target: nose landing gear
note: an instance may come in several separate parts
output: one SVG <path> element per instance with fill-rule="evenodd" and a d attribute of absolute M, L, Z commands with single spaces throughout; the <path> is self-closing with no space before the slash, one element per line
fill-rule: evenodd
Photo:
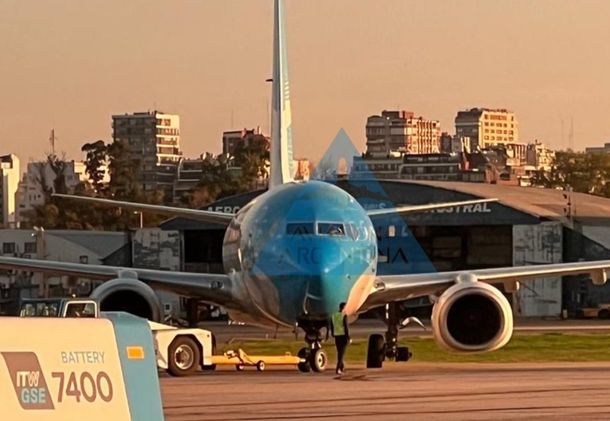
<path fill-rule="evenodd" d="M 321 332 L 322 328 L 328 329 L 327 322 L 325 321 L 320 321 L 302 320 L 296 325 L 305 331 L 305 337 L 306 347 L 300 349 L 297 356 L 305 360 L 297 365 L 300 372 L 309 372 L 311 371 L 319 373 L 326 370 L 328 363 L 328 359 L 327 355 L 322 348 L 322 337 Z"/>

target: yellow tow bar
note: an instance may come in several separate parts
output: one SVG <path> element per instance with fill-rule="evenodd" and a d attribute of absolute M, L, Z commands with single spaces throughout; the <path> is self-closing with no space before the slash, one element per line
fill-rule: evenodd
<path fill-rule="evenodd" d="M 212 363 L 218 365 L 234 365 L 238 371 L 242 371 L 247 366 L 254 366 L 259 371 L 263 371 L 267 365 L 297 365 L 305 361 L 305 360 L 299 357 L 291 355 L 288 351 L 284 356 L 277 356 L 249 355 L 241 349 L 235 350 L 230 350 L 221 355 L 211 356 Z"/>

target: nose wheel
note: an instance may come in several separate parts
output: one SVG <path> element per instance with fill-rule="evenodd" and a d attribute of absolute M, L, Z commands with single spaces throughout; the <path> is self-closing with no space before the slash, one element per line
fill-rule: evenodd
<path fill-rule="evenodd" d="M 307 373 L 311 371 L 310 358 L 310 353 L 311 353 L 309 348 L 301 348 L 298 353 L 298 357 L 302 359 L 303 361 L 298 363 L 298 369 L 300 372 Z"/>
<path fill-rule="evenodd" d="M 326 353 L 320 348 L 313 350 L 310 354 L 310 363 L 311 369 L 315 372 L 322 372 L 326 369 L 328 360 Z"/>
<path fill-rule="evenodd" d="M 326 353 L 320 348 L 310 349 L 312 348 L 301 348 L 298 353 L 298 357 L 299 357 L 305 360 L 297 365 L 300 372 L 308 372 L 312 371 L 318 373 L 323 372 L 327 368 L 328 362 L 328 358 Z"/>

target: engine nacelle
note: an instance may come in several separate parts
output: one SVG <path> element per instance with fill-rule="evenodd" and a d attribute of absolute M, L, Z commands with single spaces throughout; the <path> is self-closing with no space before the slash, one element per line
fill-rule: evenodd
<path fill-rule="evenodd" d="M 97 299 L 100 304 L 100 311 L 124 311 L 149 320 L 157 322 L 161 322 L 163 317 L 163 310 L 160 300 L 152 288 L 143 282 L 132 278 L 117 278 L 105 282 L 96 288 L 91 294 L 91 298 Z"/>
<path fill-rule="evenodd" d="M 457 283 L 445 291 L 434 305 L 432 313 L 432 327 L 435 340 L 441 346 L 450 350 L 465 352 L 477 352 L 494 351 L 506 345 L 512 336 L 513 328 L 512 310 L 508 301 L 498 289 L 488 284 L 475 281 L 467 281 Z"/>

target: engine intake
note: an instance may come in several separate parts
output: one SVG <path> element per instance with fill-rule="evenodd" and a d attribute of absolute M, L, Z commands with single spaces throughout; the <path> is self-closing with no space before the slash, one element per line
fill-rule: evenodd
<path fill-rule="evenodd" d="M 491 285 L 475 281 L 457 283 L 445 291 L 434 306 L 432 313 L 432 325 L 434 337 L 438 344 L 447 349 L 464 352 L 482 352 L 496 350 L 506 345 L 512 336 L 513 326 L 512 310 L 507 300 L 499 290 Z"/>
<path fill-rule="evenodd" d="M 91 298 L 97 299 L 100 304 L 100 311 L 124 311 L 149 320 L 157 322 L 161 322 L 163 317 L 162 305 L 158 297 L 152 288 L 143 282 L 136 279 L 128 278 L 117 278 L 105 282 L 96 288 L 91 294 Z"/>

